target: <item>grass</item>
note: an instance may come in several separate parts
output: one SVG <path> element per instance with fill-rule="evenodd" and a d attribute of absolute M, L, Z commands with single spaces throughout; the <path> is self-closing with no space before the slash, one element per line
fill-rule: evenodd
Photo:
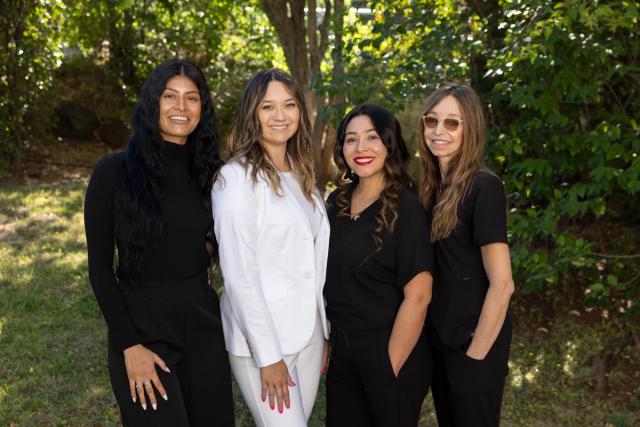
<path fill-rule="evenodd" d="M 85 180 L 56 185 L 17 186 L 0 188 L 0 426 L 119 426 L 118 411 L 110 388 L 106 367 L 106 328 L 88 283 L 82 214 Z M 517 311 L 510 372 L 503 405 L 503 424 L 509 426 L 545 426 L 554 425 L 613 426 L 617 427 L 640 425 L 640 356 L 627 349 L 609 376 L 612 392 L 606 396 L 594 396 L 591 390 L 589 355 L 608 329 L 577 312 L 557 314 L 555 318 L 543 324 L 522 307 Z M 240 395 L 235 392 L 237 426 L 249 426 L 253 424 Z M 321 389 L 310 426 L 323 426 L 324 398 Z M 433 409 L 428 398 L 423 408 L 422 425 L 436 425 Z"/>

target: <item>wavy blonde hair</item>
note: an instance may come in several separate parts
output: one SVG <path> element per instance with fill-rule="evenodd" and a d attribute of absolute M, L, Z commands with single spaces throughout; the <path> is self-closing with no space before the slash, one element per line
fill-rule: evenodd
<path fill-rule="evenodd" d="M 260 104 L 263 100 L 270 82 L 275 81 L 283 83 L 289 92 L 294 98 L 300 110 L 300 119 L 296 133 L 287 142 L 286 150 L 292 171 L 308 200 L 312 201 L 312 195 L 315 190 L 315 176 L 311 141 L 310 122 L 302 90 L 292 77 L 283 70 L 275 68 L 258 71 L 245 86 L 243 95 L 235 114 L 234 120 L 227 141 L 229 153 L 229 161 L 237 161 L 246 168 L 252 166 L 251 175 L 254 182 L 258 181 L 258 174 L 262 173 L 270 182 L 277 194 L 282 195 L 281 181 L 276 168 L 270 160 L 261 138 L 262 132 L 258 114 Z"/>
<path fill-rule="evenodd" d="M 423 115 L 428 114 L 446 97 L 451 96 L 455 99 L 462 113 L 462 142 L 460 148 L 450 161 L 446 177 L 442 178 L 438 160 L 427 147 L 424 135 L 424 123 L 420 119 L 419 146 L 419 155 L 423 173 L 419 189 L 419 197 L 424 206 L 432 209 L 433 215 L 431 234 L 432 241 L 443 239 L 451 234 L 459 221 L 458 210 L 461 203 L 468 191 L 475 173 L 481 170 L 487 170 L 482 159 L 484 153 L 485 139 L 485 121 L 481 101 L 476 92 L 470 86 L 448 84 L 435 91 L 427 100 Z"/>

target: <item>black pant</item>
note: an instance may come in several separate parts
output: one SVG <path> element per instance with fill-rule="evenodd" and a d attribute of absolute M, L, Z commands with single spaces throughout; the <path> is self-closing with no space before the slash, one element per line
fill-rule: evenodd
<path fill-rule="evenodd" d="M 434 404 L 438 421 L 439 427 L 494 427 L 499 426 L 502 399 L 505 382 L 505 377 L 508 372 L 507 366 L 511 336 L 509 329 L 498 338 L 483 361 L 469 358 L 463 349 L 458 350 L 444 351 L 438 349 L 438 344 L 432 345 L 433 353 L 433 381 L 431 386 Z"/>
<path fill-rule="evenodd" d="M 139 401 L 133 404 L 122 352 L 115 351 L 110 341 L 109 346 L 109 369 L 113 390 L 121 411 L 122 422 L 124 426 L 180 427 L 185 426 L 234 426 L 234 413 L 229 362 L 225 349 L 221 323 L 218 298 L 204 275 L 176 282 L 166 282 L 155 284 L 142 284 L 132 288 L 127 285 L 122 286 L 124 299 L 133 322 L 142 338 L 142 344 L 157 354 L 164 360 L 172 373 L 166 373 L 156 366 L 156 371 L 167 392 L 168 400 L 164 400 L 154 388 L 158 405 L 157 410 L 153 410 L 147 397 L 147 411 L 143 410 Z"/>
<path fill-rule="evenodd" d="M 430 385 L 432 368 L 430 350 L 425 336 L 421 337 L 396 378 L 393 372 L 388 353 L 390 330 L 376 330 L 362 331 L 341 329 L 334 326 L 331 333 L 332 353 L 326 380 L 327 407 L 326 422 L 327 427 L 368 427 L 372 426 L 385 427 L 414 427 L 418 424 L 421 407 Z"/>

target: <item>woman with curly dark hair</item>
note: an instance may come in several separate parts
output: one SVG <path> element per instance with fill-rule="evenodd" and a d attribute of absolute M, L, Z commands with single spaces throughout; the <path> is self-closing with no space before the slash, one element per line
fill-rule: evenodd
<path fill-rule="evenodd" d="M 398 121 L 387 110 L 371 105 L 363 105 L 353 109 L 343 120 L 338 129 L 334 158 L 341 174 L 337 189 L 328 197 L 328 213 L 331 229 L 327 275 L 324 293 L 327 302 L 326 313 L 331 325 L 331 358 L 326 382 L 327 400 L 327 426 L 382 426 L 397 427 L 417 425 L 421 406 L 430 385 L 431 370 L 430 353 L 422 331 L 431 295 L 433 258 L 431 243 L 423 237 L 428 234 L 428 217 L 418 200 L 407 172 L 409 156 Z"/>
<path fill-rule="evenodd" d="M 221 166 L 212 100 L 203 74 L 196 66 L 186 61 L 170 60 L 157 67 L 147 78 L 132 116 L 132 132 L 125 151 L 100 159 L 92 174 L 85 199 L 85 219 L 90 279 L 96 298 L 108 325 L 108 363 L 112 387 L 121 411 L 122 423 L 126 426 L 202 426 L 206 425 L 233 426 L 234 420 L 229 363 L 224 347 L 218 297 L 208 282 L 207 272 L 211 261 L 210 253 L 213 247 L 211 210 L 209 196 L 214 172 Z"/>

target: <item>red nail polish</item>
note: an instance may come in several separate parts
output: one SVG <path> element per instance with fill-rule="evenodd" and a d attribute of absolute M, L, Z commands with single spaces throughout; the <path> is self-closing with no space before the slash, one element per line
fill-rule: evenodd
<path fill-rule="evenodd" d="M 266 396 L 264 397 L 262 397 L 262 401 L 265 402 L 266 400 Z"/>
<path fill-rule="evenodd" d="M 276 406 L 272 404 L 271 406 L 271 410 L 274 410 L 275 407 Z"/>
<path fill-rule="evenodd" d="M 281 413 L 282 415 L 283 411 L 283 410 L 279 408 L 278 410 L 280 414 Z"/>
<path fill-rule="evenodd" d="M 290 403 L 289 403 L 285 405 L 287 409 L 290 409 Z"/>
<path fill-rule="evenodd" d="M 326 369 L 324 368 L 325 367 L 321 368 L 321 373 L 323 376 L 326 372 Z"/>

